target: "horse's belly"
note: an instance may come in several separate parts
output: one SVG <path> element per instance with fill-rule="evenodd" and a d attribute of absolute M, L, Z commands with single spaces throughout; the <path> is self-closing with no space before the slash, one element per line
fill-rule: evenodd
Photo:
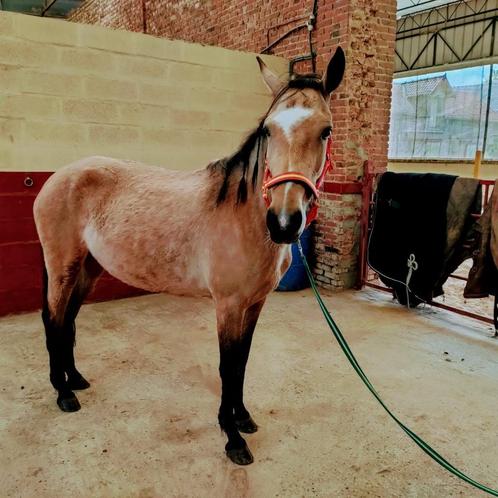
<path fill-rule="evenodd" d="M 91 254 L 109 274 L 129 285 L 152 292 L 166 292 L 174 294 L 193 296 L 211 296 L 209 291 L 201 262 L 184 251 L 182 247 L 177 247 L 157 244 L 157 241 L 148 240 L 138 241 L 132 238 L 123 238 L 121 242 L 107 240 L 92 228 L 88 226 L 84 233 L 84 239 Z"/>

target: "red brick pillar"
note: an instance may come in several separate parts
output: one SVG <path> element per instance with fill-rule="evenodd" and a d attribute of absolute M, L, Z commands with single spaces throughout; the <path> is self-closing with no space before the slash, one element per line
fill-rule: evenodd
<path fill-rule="evenodd" d="M 336 182 L 349 182 L 358 180 L 362 176 L 364 161 L 368 159 L 373 170 L 379 172 L 386 171 L 392 78 L 393 74 L 396 19 L 396 0 L 336 0 L 320 2 L 319 6 L 315 37 L 318 54 L 318 70 L 323 73 L 324 67 L 338 44 L 345 50 L 347 63 L 344 80 L 332 99 L 331 104 L 334 125 L 333 138 L 333 157 L 336 167 L 326 180 Z M 361 195 L 324 194 L 318 218 L 316 244 L 317 256 L 316 277 L 322 286 L 329 288 L 345 288 L 353 286 L 356 278 L 360 229 L 359 219 L 361 206 Z"/>

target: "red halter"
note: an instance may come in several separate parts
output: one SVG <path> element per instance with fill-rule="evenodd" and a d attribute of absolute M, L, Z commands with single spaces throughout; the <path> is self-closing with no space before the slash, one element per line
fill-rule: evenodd
<path fill-rule="evenodd" d="M 315 184 L 300 172 L 287 172 L 273 177 L 270 171 L 267 159 L 265 157 L 265 169 L 262 188 L 262 192 L 263 198 L 267 207 L 271 204 L 271 195 L 270 190 L 278 185 L 288 182 L 292 182 L 299 183 L 310 189 L 313 195 L 307 215 L 306 220 L 306 227 L 317 217 L 319 202 L 319 191 L 324 181 L 327 172 L 332 168 L 331 159 L 331 136 L 327 139 L 325 163 L 320 175 Z"/>

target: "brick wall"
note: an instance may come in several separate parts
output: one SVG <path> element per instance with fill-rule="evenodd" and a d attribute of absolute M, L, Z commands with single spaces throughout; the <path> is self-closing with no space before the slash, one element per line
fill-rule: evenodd
<path fill-rule="evenodd" d="M 138 32 L 144 32 L 144 5 L 142 0 L 124 0 L 112 2 L 97 0 L 89 0 L 71 14 L 71 20 L 78 22 L 89 24 L 93 24 L 131 31 Z"/>
<path fill-rule="evenodd" d="M 345 80 L 331 102 L 334 124 L 334 151 L 335 169 L 327 179 L 337 182 L 355 181 L 363 172 L 364 161 L 368 159 L 374 171 L 384 171 L 387 166 L 387 148 L 396 20 L 396 0 L 319 0 L 316 25 L 312 38 L 317 55 L 317 67 L 320 73 L 338 44 L 345 49 L 347 61 Z M 145 0 L 145 25 L 148 32 L 159 36 L 245 50 L 260 51 L 270 42 L 289 29 L 304 22 L 310 13 L 313 1 L 307 0 L 240 0 L 228 2 L 221 0 Z M 356 278 L 361 198 L 357 195 L 325 194 L 317 223 L 317 278 L 324 287 L 350 287 Z M 124 23 L 112 16 L 123 9 L 136 9 L 143 0 L 93 0 L 72 15 L 72 20 L 80 22 L 96 22 L 109 26 L 137 30 L 136 22 Z M 276 46 L 271 52 L 288 58 L 309 53 L 307 30 L 301 28 Z M 297 69 L 310 71 L 308 63 L 301 63 Z M 100 12 L 97 21 L 93 12 Z"/>
<path fill-rule="evenodd" d="M 364 161 L 368 160 L 372 170 L 376 172 L 384 171 L 387 167 L 387 157 L 392 79 L 394 64 L 395 22 L 396 4 L 395 0 L 336 0 L 333 4 L 329 2 L 330 14 L 326 16 L 328 24 L 322 33 L 325 39 L 326 51 L 338 43 L 346 48 L 347 68 L 345 78 L 332 105 L 335 127 L 334 135 L 336 168 L 333 174 L 337 181 L 351 181 L 363 174 Z M 360 196 L 344 195 L 340 196 L 331 194 L 323 204 L 323 215 L 319 220 L 319 259 L 317 273 L 324 272 L 316 277 L 326 286 L 352 286 L 356 277 L 360 228 L 359 221 L 361 202 Z"/>
<path fill-rule="evenodd" d="M 260 52 L 267 44 L 267 28 L 296 19 L 293 23 L 271 29 L 270 34 L 272 39 L 284 33 L 288 27 L 304 22 L 308 18 L 312 2 L 299 0 L 260 1 L 248 0 L 227 1 L 223 0 L 144 0 L 89 0 L 70 14 L 69 20 L 82 23 L 97 24 L 114 28 L 141 31 L 157 36 L 247 51 Z M 305 29 L 299 31 L 295 35 L 278 45 L 278 55 L 292 56 L 301 53 L 307 42 L 307 33 Z M 132 11 L 137 15 L 131 16 Z"/>

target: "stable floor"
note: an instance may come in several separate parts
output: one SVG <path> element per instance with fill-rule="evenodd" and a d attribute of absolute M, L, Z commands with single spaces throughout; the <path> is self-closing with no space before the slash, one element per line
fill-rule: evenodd
<path fill-rule="evenodd" d="M 219 399 L 218 352 L 212 305 L 209 300 L 156 295 L 84 306 L 78 319 L 77 365 L 93 386 L 78 395 L 83 408 L 77 413 L 63 413 L 56 407 L 54 390 L 50 387 L 42 326 L 38 313 L 0 319 L 0 497 L 72 497 L 327 497 L 479 497 L 484 495 L 441 469 L 403 434 L 361 383 L 332 338 L 310 291 L 271 294 L 260 319 L 247 372 L 246 403 L 261 430 L 246 437 L 256 460 L 250 467 L 237 467 L 224 457 L 224 438 L 216 424 Z M 361 292 L 325 293 L 324 297 L 367 375 L 399 417 L 450 461 L 474 478 L 492 486 L 498 487 L 498 343 L 487 326 L 436 309 L 408 311 L 391 302 L 389 295 L 370 290 Z"/>

